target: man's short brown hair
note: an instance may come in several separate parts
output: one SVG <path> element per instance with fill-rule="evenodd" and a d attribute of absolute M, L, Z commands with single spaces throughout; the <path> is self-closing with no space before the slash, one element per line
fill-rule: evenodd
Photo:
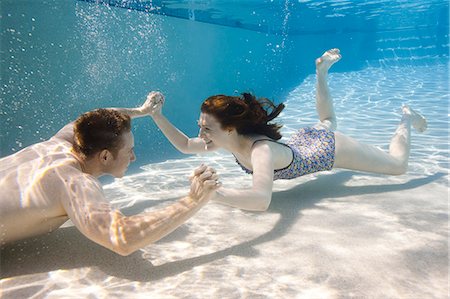
<path fill-rule="evenodd" d="M 84 157 L 88 157 L 105 149 L 110 150 L 115 157 L 122 144 L 122 134 L 131 130 L 131 121 L 129 116 L 112 109 L 98 109 L 83 114 L 74 122 L 74 141 L 73 148 L 75 152 L 84 156 Z"/>

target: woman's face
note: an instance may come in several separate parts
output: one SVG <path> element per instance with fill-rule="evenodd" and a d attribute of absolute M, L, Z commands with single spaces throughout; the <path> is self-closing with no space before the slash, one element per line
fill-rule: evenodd
<path fill-rule="evenodd" d="M 201 113 L 199 119 L 198 123 L 199 129 L 199 137 L 204 140 L 207 146 L 215 145 L 221 147 L 222 147 L 222 144 L 225 144 L 229 137 L 229 131 L 225 129 L 222 129 L 221 125 L 217 119 L 210 114 L 205 113 Z"/>

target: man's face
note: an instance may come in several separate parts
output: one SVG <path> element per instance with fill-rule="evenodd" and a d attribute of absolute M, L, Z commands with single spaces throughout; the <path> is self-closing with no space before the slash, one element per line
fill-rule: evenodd
<path fill-rule="evenodd" d="M 118 151 L 115 157 L 111 162 L 108 168 L 108 172 L 115 177 L 119 178 L 123 177 L 130 163 L 136 160 L 134 149 L 134 137 L 132 132 L 127 132 L 122 134 L 122 147 Z"/>

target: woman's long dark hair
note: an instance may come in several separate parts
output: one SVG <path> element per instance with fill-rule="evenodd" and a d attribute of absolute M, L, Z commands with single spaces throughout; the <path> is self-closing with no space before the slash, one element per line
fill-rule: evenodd
<path fill-rule="evenodd" d="M 224 129 L 229 128 L 235 128 L 237 132 L 242 135 L 260 134 L 276 140 L 282 137 L 278 130 L 283 126 L 275 123 L 269 124 L 269 122 L 276 118 L 285 107 L 282 103 L 276 106 L 273 102 L 266 98 L 256 98 L 253 94 L 243 92 L 241 96 L 237 96 L 215 95 L 208 98 L 204 101 L 201 107 L 201 112 L 213 115 L 219 122 Z"/>

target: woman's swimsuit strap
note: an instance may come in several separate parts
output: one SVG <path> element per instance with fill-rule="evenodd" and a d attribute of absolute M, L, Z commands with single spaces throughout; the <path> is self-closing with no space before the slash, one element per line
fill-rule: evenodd
<path fill-rule="evenodd" d="M 294 152 L 293 152 L 291 147 L 283 143 L 270 139 L 259 139 L 254 141 L 251 148 L 253 148 L 256 143 L 262 141 L 268 141 L 276 143 L 284 146 L 290 149 L 292 153 L 292 158 L 290 163 L 285 167 L 278 169 L 274 170 L 275 172 L 280 171 L 286 169 L 290 167 L 294 160 Z M 236 161 L 241 168 L 247 173 L 251 174 L 253 172 L 247 168 L 240 163 L 238 159 L 234 156 Z"/>

